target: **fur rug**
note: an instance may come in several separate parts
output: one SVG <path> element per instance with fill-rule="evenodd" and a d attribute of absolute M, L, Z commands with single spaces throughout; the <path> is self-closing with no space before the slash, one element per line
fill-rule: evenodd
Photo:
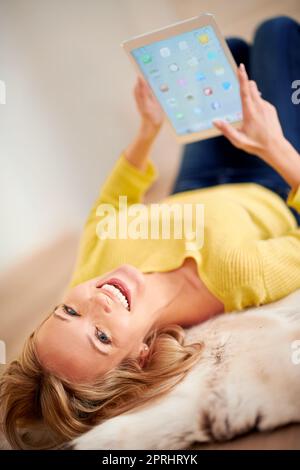
<path fill-rule="evenodd" d="M 224 441 L 253 430 L 265 431 L 293 422 L 300 422 L 300 290 L 280 301 L 241 313 L 224 314 L 186 331 L 190 340 L 204 340 L 205 347 L 200 361 L 170 393 L 156 402 L 106 421 L 70 443 L 69 448 L 78 449 L 183 449 L 196 442 Z"/>

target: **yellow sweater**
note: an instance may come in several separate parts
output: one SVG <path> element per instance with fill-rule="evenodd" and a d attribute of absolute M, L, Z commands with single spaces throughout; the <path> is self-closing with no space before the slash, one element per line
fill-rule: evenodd
<path fill-rule="evenodd" d="M 108 203 L 118 209 L 120 195 L 127 196 L 127 204 L 141 203 L 143 195 L 157 176 L 157 171 L 152 161 L 148 163 L 146 170 L 142 172 L 126 160 L 122 152 L 111 173 L 106 180 L 86 222 L 81 239 L 76 266 L 69 287 L 71 287 L 112 270 L 122 264 L 127 263 L 139 268 L 142 272 L 167 271 L 179 267 L 186 257 L 193 257 L 197 263 L 199 275 L 210 291 L 224 303 L 226 312 L 264 304 L 279 299 L 300 288 L 300 230 L 294 217 L 280 197 L 262 186 L 252 183 L 244 183 L 225 185 L 179 193 L 165 198 L 162 203 L 177 203 L 204 204 L 204 242 L 201 248 L 194 246 L 184 237 L 167 239 L 99 239 L 96 232 L 100 217 L 95 213 L 99 204 Z M 300 212 L 300 186 L 297 191 L 291 192 L 288 199 L 288 204 Z"/>

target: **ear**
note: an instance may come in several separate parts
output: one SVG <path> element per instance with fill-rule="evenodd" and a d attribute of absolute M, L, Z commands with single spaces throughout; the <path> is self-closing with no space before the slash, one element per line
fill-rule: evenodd
<path fill-rule="evenodd" d="M 147 345 L 148 344 L 142 343 L 139 349 L 139 352 L 138 359 L 141 367 L 144 367 L 147 358 L 149 354 L 149 349 Z"/>

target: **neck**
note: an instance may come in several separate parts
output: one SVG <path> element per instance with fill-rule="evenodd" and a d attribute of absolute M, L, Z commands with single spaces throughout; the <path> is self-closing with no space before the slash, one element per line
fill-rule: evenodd
<path fill-rule="evenodd" d="M 151 281 L 153 292 L 157 293 L 155 301 L 156 307 L 152 317 L 153 322 L 152 326 L 159 328 L 172 324 L 178 324 L 184 327 L 195 325 L 224 310 L 223 304 L 209 291 L 199 277 L 196 261 L 192 258 L 187 258 L 180 268 L 171 271 L 159 273 L 152 273 L 146 276 L 152 276 Z"/>

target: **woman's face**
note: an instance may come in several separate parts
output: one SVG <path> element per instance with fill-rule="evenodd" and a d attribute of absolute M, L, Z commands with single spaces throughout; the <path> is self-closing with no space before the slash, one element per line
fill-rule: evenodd
<path fill-rule="evenodd" d="M 151 274 L 146 282 L 146 276 L 130 265 L 123 265 L 100 278 L 94 278 L 71 289 L 64 298 L 62 303 L 42 325 L 37 334 L 37 353 L 43 366 L 57 375 L 76 382 L 92 380 L 102 374 L 118 365 L 122 359 L 129 356 L 139 357 L 142 363 L 147 354 L 147 348 L 143 341 L 144 337 L 151 328 L 155 320 L 155 315 L 152 315 L 155 302 L 151 285 Z"/>

